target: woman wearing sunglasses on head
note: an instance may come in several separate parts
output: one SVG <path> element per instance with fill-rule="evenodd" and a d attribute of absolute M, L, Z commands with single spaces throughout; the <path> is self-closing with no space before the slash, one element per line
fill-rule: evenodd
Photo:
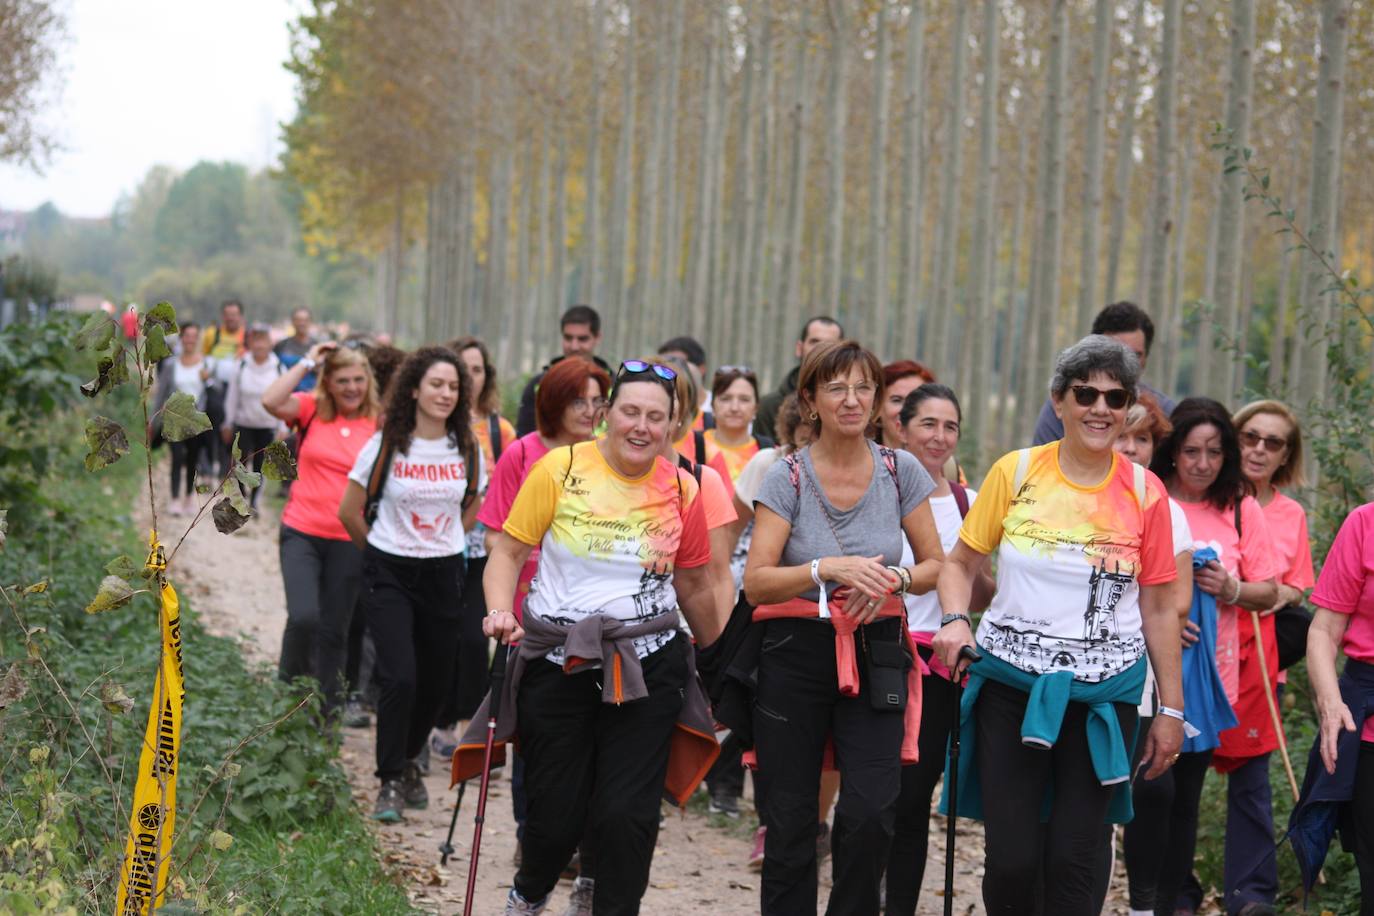
<path fill-rule="evenodd" d="M 1130 820 L 1130 759 L 1149 652 L 1163 705 L 1147 737 L 1143 764 L 1152 778 L 1174 762 L 1183 739 L 1179 622 L 1166 594 L 1176 573 L 1168 501 L 1160 481 L 1113 451 L 1138 385 L 1139 367 L 1134 355 L 1111 337 L 1092 335 L 1059 353 L 1050 387 L 1051 401 L 1066 430 L 1062 440 L 1002 456 L 989 471 L 940 575 L 941 625 L 932 645 L 946 668 L 970 670 L 962 707 L 958 814 L 985 820 L 986 854 L 982 893 L 988 913 L 1095 916 L 1094 881 L 1106 823 Z M 975 643 L 969 620 L 976 578 L 995 549 L 998 557 L 995 595 L 977 630 L 981 660 L 967 667 L 960 650 Z"/>
<path fill-rule="evenodd" d="M 915 761 L 920 690 L 901 595 L 931 590 L 943 556 L 927 498 L 935 485 L 913 456 L 881 447 L 865 437 L 882 397 L 882 368 L 875 356 L 851 340 L 821 344 L 802 361 L 798 391 L 802 414 L 816 435 L 811 444 L 770 467 L 755 501 L 755 526 L 744 578 L 745 591 L 764 630 L 758 663 L 754 731 L 765 840 L 760 910 L 765 914 L 815 913 L 817 898 L 818 794 L 827 745 L 832 745 L 841 785 L 831 836 L 834 881 L 827 913 L 877 913 L 880 881 L 892 835 L 903 760 Z M 904 539 L 912 546 L 915 565 L 899 566 Z"/>
<path fill-rule="evenodd" d="M 1262 648 L 1257 644 L 1249 611 L 1269 611 L 1278 600 L 1277 577 L 1282 574 L 1263 509 L 1251 494 L 1254 488 L 1245 476 L 1236 429 L 1226 408 L 1213 399 L 1194 397 L 1180 401 L 1170 418 L 1174 430 L 1156 449 L 1150 468 L 1164 480 L 1171 496 L 1182 506 L 1197 548 L 1211 546 L 1219 557 L 1195 569 L 1194 586 L 1215 599 L 1217 616 L 1216 663 L 1224 689 L 1239 725 L 1220 733 L 1216 750 L 1186 753 L 1176 769 L 1176 811 L 1183 806 L 1189 816 L 1176 817 L 1157 885 L 1156 910 L 1198 910 L 1203 892 L 1192 872 L 1197 826 L 1197 811 L 1207 764 L 1227 775 L 1227 819 L 1224 884 L 1228 914 L 1270 913 L 1278 891 L 1268 764 L 1269 754 L 1279 745 L 1265 694 L 1276 683 L 1278 658 L 1272 616 L 1261 617 Z"/>
<path fill-rule="evenodd" d="M 703 646 L 715 641 L 724 622 L 706 568 L 711 552 L 699 490 L 693 475 L 662 458 L 676 399 L 673 368 L 634 360 L 619 368 L 607 410 L 605 438 L 553 450 L 530 469 L 491 551 L 483 583 L 491 605 L 483 629 L 503 643 L 520 642 L 505 682 L 497 738 L 519 736 L 528 802 L 521 860 L 505 913 L 541 913 L 573 851 L 584 838 L 598 859 L 614 866 L 601 871 L 592 892 L 595 913 L 636 914 L 647 883 L 659 822 L 659 800 L 666 789 L 683 803 L 717 753 L 707 702 L 697 682 L 688 640 L 678 633 L 680 610 Z M 513 594 L 519 569 L 535 545 L 542 548 L 534 585 L 525 601 L 523 625 L 500 596 Z M 459 749 L 461 771 L 469 744 Z"/>

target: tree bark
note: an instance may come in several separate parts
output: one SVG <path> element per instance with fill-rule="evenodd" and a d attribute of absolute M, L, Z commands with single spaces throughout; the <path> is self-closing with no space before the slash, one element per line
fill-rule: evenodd
<path fill-rule="evenodd" d="M 1130 195 L 1131 178 L 1134 162 L 1134 149 L 1140 74 L 1145 66 L 1145 0 L 1137 0 L 1132 19 L 1127 81 L 1122 96 L 1122 119 L 1116 160 L 1108 242 L 1108 255 L 1104 299 L 1108 303 L 1116 300 L 1119 280 L 1119 272 L 1125 229 L 1126 214 L 1130 208 Z"/>
<path fill-rule="evenodd" d="M 1011 391 L 1027 392 L 1029 387 L 1022 383 L 1013 388 L 1013 380 L 1019 377 L 1014 371 L 1018 353 L 1024 363 L 1024 337 L 1019 327 L 1025 298 L 1019 285 L 1022 240 L 1028 184 L 1029 131 L 1021 130 L 1016 178 L 1016 195 L 1010 231 L 1009 249 L 1005 272 L 1005 294 L 1004 317 L 1001 323 L 1001 345 L 999 361 L 995 432 L 996 448 L 991 454 L 1002 454 L 1011 447 L 1013 422 L 1009 422 Z M 1029 413 L 1024 394 L 1017 394 L 1019 413 Z"/>
<path fill-rule="evenodd" d="M 664 327 L 677 312 L 680 296 L 680 236 L 677 181 L 677 126 L 685 12 L 685 0 L 675 0 L 670 28 L 671 53 L 668 68 L 669 78 L 666 96 L 666 105 L 664 158 L 661 168 L 661 215 L 658 288 L 656 299 L 657 327 Z"/>
<path fill-rule="evenodd" d="M 1182 0 L 1163 0 L 1163 32 L 1157 106 L 1158 122 L 1155 159 L 1156 165 L 1153 218 L 1150 233 L 1150 257 L 1146 270 L 1144 308 L 1153 315 L 1162 315 L 1168 287 L 1168 249 L 1173 188 L 1172 165 L 1176 133 L 1176 103 L 1178 79 L 1178 50 Z"/>
<path fill-rule="evenodd" d="M 627 35 L 623 49 L 624 73 L 621 123 L 612 178 L 612 196 L 608 230 L 604 302 L 611 321 L 611 342 L 616 353 L 624 353 L 629 339 L 630 309 L 626 308 L 625 272 L 629 255 L 629 215 L 634 156 L 636 115 L 637 27 L 636 4 L 633 0 L 625 0 L 625 14 L 627 18 Z"/>
<path fill-rule="evenodd" d="M 1082 198 L 1079 294 L 1076 326 L 1080 332 L 1087 329 L 1101 305 L 1098 289 L 1101 211 L 1103 204 L 1103 179 L 1108 65 L 1111 54 L 1111 37 L 1115 4 L 1110 0 L 1096 0 L 1092 44 L 1092 71 L 1086 117 L 1084 186 Z"/>
<path fill-rule="evenodd" d="M 635 259 L 630 307 L 627 311 L 626 321 L 631 324 L 627 339 L 637 343 L 645 339 L 649 330 L 654 324 L 653 269 L 661 194 L 660 171 L 669 133 L 668 72 L 664 67 L 655 67 L 652 93 L 654 117 L 649 147 L 643 158 L 636 211 L 636 230 Z M 672 35 L 671 24 L 664 22 L 660 14 L 660 21 L 654 25 L 659 40 L 655 59 L 670 60 L 672 52 L 671 47 Z M 627 353 L 623 347 L 618 353 Z"/>
<path fill-rule="evenodd" d="M 826 202 L 827 224 L 821 300 L 824 308 L 832 312 L 840 310 L 843 265 L 845 217 L 845 162 L 847 147 L 846 137 L 849 45 L 851 41 L 847 0 L 826 0 L 830 40 L 830 69 L 827 102 L 827 182 Z"/>
<path fill-rule="evenodd" d="M 936 250 L 938 254 L 932 315 L 933 355 L 950 353 L 950 333 L 956 301 L 959 223 L 961 201 L 959 192 L 962 178 L 962 143 L 968 34 L 968 17 L 972 3 L 956 3 L 955 19 L 951 37 L 953 60 L 948 99 L 947 130 L 941 183 L 941 218 Z"/>
<path fill-rule="evenodd" d="M 903 148 L 901 205 L 902 219 L 898 292 L 899 330 L 896 336 L 899 352 L 918 353 L 916 336 L 922 309 L 920 299 L 922 254 L 923 170 L 922 140 L 924 128 L 924 52 L 925 0 L 911 0 L 907 24 L 903 93 Z"/>
<path fill-rule="evenodd" d="M 1158 335 L 1154 349 L 1161 355 L 1154 357 L 1163 364 L 1156 378 L 1163 391 L 1174 391 L 1178 377 L 1179 359 L 1182 347 L 1182 322 L 1183 304 L 1186 300 L 1186 271 L 1188 248 L 1188 230 L 1190 221 L 1192 180 L 1195 160 L 1191 144 L 1185 143 L 1183 147 L 1175 225 L 1175 238 L 1171 285 L 1166 312 L 1161 325 L 1162 334 Z"/>
<path fill-rule="evenodd" d="M 876 36 L 873 115 L 874 125 L 871 165 L 871 188 L 869 206 L 870 308 L 866 311 L 870 317 L 863 339 L 886 342 L 892 340 L 887 269 L 888 206 L 886 185 L 887 169 L 886 155 L 889 129 L 889 5 L 887 0 L 881 0 L 876 13 Z"/>
<path fill-rule="evenodd" d="M 992 368 L 993 327 L 997 237 L 994 221 L 994 206 L 999 177 L 998 136 L 999 125 L 1001 21 L 999 0 L 984 0 L 982 43 L 983 80 L 980 109 L 979 179 L 975 213 L 973 260 L 969 283 L 971 307 L 964 329 L 964 338 L 974 343 L 973 355 L 963 372 L 967 379 L 974 419 L 975 466 L 984 467 L 990 454 L 987 432 L 991 409 L 987 399 Z"/>
<path fill-rule="evenodd" d="M 592 80 L 590 107 L 587 128 L 587 148 L 583 228 L 580 297 L 584 302 L 601 303 L 600 222 L 599 184 L 601 167 L 601 138 L 604 40 L 605 24 L 602 0 L 592 0 L 590 25 L 592 38 L 591 60 Z"/>
<path fill-rule="evenodd" d="M 776 345 L 777 368 L 787 365 L 792 348 L 791 336 L 802 319 L 802 305 L 800 288 L 808 147 L 807 114 L 813 104 L 811 96 L 812 84 L 808 73 L 809 9 L 804 3 L 800 9 L 793 69 L 792 129 L 781 280 L 778 298 L 783 321 Z"/>

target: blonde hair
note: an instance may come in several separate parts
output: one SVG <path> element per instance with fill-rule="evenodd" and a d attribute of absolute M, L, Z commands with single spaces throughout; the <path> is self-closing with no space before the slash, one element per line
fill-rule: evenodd
<path fill-rule="evenodd" d="M 1297 416 L 1289 406 L 1278 400 L 1267 399 L 1250 402 L 1234 414 L 1233 421 L 1238 435 L 1246 423 L 1258 414 L 1274 415 L 1284 420 L 1289 425 L 1288 453 L 1284 462 L 1275 472 L 1270 484 L 1275 487 L 1302 487 L 1305 483 L 1303 468 L 1303 449 L 1301 429 Z"/>
<path fill-rule="evenodd" d="M 678 413 L 678 422 L 669 434 L 670 442 L 678 442 L 686 435 L 694 423 L 699 409 L 700 390 L 694 372 L 686 362 L 675 355 L 660 354 L 650 358 L 645 358 L 644 362 L 668 365 L 676 371 L 676 377 L 674 381 L 676 402 L 674 406 Z"/>
<path fill-rule="evenodd" d="M 375 379 L 365 352 L 345 346 L 341 346 L 327 352 L 320 366 L 314 394 L 316 399 L 316 412 L 319 419 L 325 422 L 331 422 L 337 417 L 338 410 L 328 386 L 328 379 L 338 370 L 360 365 L 365 371 L 367 380 L 367 393 L 359 412 L 362 417 L 376 417 L 381 413 L 379 396 Z"/>

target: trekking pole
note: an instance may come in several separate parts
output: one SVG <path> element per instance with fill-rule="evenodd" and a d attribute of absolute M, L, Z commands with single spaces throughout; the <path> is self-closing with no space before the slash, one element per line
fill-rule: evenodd
<path fill-rule="evenodd" d="M 490 671 L 490 696 L 483 768 L 478 799 L 466 892 L 463 912 L 465 916 L 471 916 L 477 876 L 478 859 L 483 828 L 494 744 L 494 738 L 500 706 L 500 699 L 509 650 L 509 646 L 498 643 Z"/>
<path fill-rule="evenodd" d="M 951 679 L 956 687 L 954 695 L 954 715 L 950 738 L 948 776 L 949 780 L 948 809 L 946 841 L 944 898 L 944 916 L 952 916 L 954 901 L 954 863 L 955 831 L 958 803 L 958 781 L 961 729 L 960 719 L 963 690 L 958 661 L 967 660 L 971 663 L 979 661 L 982 657 L 972 646 L 966 645 L 960 649 L 955 671 L 951 672 Z"/>
<path fill-rule="evenodd" d="M 467 779 L 459 783 L 459 788 L 455 807 L 449 827 L 446 840 L 438 847 L 441 854 L 441 865 L 446 866 L 450 857 L 455 851 L 452 840 L 467 783 Z"/>
<path fill-rule="evenodd" d="M 1294 801 L 1298 801 L 1300 796 L 1286 741 L 1275 699 L 1273 687 L 1270 681 L 1267 669 L 1266 656 L 1260 629 L 1260 614 L 1252 610 L 1251 615 L 1259 661 L 1263 687 L 1273 726 L 1277 736 L 1279 748 Z"/>

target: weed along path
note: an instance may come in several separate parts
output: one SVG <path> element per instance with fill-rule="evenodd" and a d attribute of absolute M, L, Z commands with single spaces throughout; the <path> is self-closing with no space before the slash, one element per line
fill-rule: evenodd
<path fill-rule="evenodd" d="M 260 665 L 264 676 L 274 676 L 286 611 L 277 548 L 279 501 L 264 497 L 264 514 L 228 538 L 215 531 L 208 518 L 187 536 L 176 557 L 174 575 L 180 589 L 191 595 L 194 608 L 209 631 L 238 639 L 246 658 Z M 758 912 L 759 875 L 746 867 L 755 821 L 747 801 L 741 819 L 733 821 L 705 813 L 705 796 L 700 792 L 686 811 L 665 808 L 643 914 L 705 914 L 739 916 Z M 431 803 L 426 811 L 407 811 L 404 823 L 375 826 L 387 866 L 398 876 L 418 911 L 449 914 L 462 911 L 478 790 L 475 780 L 464 798 L 454 837 L 455 854 L 441 867 L 439 848 L 446 834 L 457 792 L 448 790 L 447 766 L 435 759 L 427 783 Z M 515 836 L 508 769 L 493 776 L 482 842 L 474 913 L 500 914 L 514 871 Z M 981 826 L 961 821 L 956 856 L 957 914 L 982 914 L 980 891 L 983 845 Z M 341 754 L 361 810 L 368 814 L 375 798 L 374 730 L 345 728 Z M 937 815 L 931 821 L 930 859 L 926 869 L 920 912 L 933 915 L 943 911 L 944 820 Z M 1124 875 L 1118 874 L 1106 912 L 1125 914 Z M 163 542 L 176 544 L 190 519 L 163 519 Z M 562 882 L 546 912 L 558 916 L 566 906 L 571 884 Z M 829 894 L 829 864 L 822 868 L 821 908 Z M 165 472 L 156 477 L 162 487 Z"/>

